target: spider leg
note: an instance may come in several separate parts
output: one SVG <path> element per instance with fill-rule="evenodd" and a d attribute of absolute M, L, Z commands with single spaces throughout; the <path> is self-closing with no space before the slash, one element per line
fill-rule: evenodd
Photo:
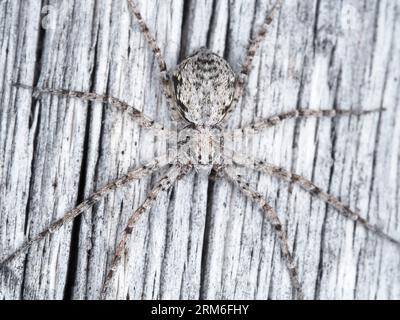
<path fill-rule="evenodd" d="M 163 132 L 170 131 L 161 124 L 151 119 L 145 115 L 140 111 L 132 106 L 121 100 L 117 98 L 105 95 L 90 92 L 74 91 L 62 89 L 46 88 L 40 88 L 27 85 L 19 83 L 14 83 L 13 86 L 20 88 L 26 89 L 33 90 L 33 95 L 36 96 L 46 94 L 65 97 L 75 98 L 86 101 L 96 102 L 108 104 L 130 115 L 140 125 L 146 128 L 153 129 L 157 131 Z"/>
<path fill-rule="evenodd" d="M 50 224 L 50 226 L 36 236 L 22 244 L 19 248 L 10 255 L 0 261 L 0 266 L 4 265 L 14 259 L 15 257 L 29 249 L 33 244 L 40 241 L 50 234 L 54 233 L 64 225 L 72 220 L 103 198 L 109 193 L 120 187 L 124 186 L 133 181 L 144 177 L 151 174 L 172 161 L 165 156 L 163 157 L 159 157 L 143 166 L 141 166 L 129 172 L 120 178 L 109 183 L 90 195 L 87 199 L 71 210 L 65 213 L 63 217 Z"/>
<path fill-rule="evenodd" d="M 294 119 L 301 118 L 305 119 L 310 118 L 321 118 L 343 116 L 360 116 L 372 113 L 377 112 L 385 111 L 385 109 L 376 109 L 363 111 L 343 110 L 328 109 L 318 110 L 300 109 L 295 110 L 279 114 L 261 120 L 252 124 L 239 129 L 234 130 L 233 134 L 235 133 L 246 132 L 247 130 L 251 131 L 256 132 L 275 126 L 279 124 L 283 121 L 289 119 Z"/>
<path fill-rule="evenodd" d="M 274 210 L 266 201 L 259 192 L 251 188 L 249 184 L 238 174 L 234 171 L 232 167 L 225 167 L 224 171 L 228 177 L 231 181 L 238 185 L 242 192 L 249 198 L 260 206 L 263 211 L 274 228 L 280 244 L 281 251 L 286 261 L 287 267 L 289 271 L 292 283 L 296 291 L 298 299 L 304 299 L 303 294 L 298 276 L 298 272 L 292 255 L 289 248 L 288 242 L 287 235 L 281 222 L 278 216 Z"/>
<path fill-rule="evenodd" d="M 175 182 L 177 180 L 181 178 L 188 173 L 192 166 L 190 165 L 180 165 L 175 163 L 169 170 L 164 177 L 163 177 L 157 182 L 155 187 L 150 191 L 142 205 L 137 209 L 134 212 L 130 217 L 124 230 L 123 231 L 110 267 L 108 270 L 101 294 L 102 299 L 105 299 L 111 284 L 112 278 L 120 263 L 128 241 L 133 230 L 134 225 L 143 213 L 151 208 L 160 192 L 168 190 Z"/>
<path fill-rule="evenodd" d="M 262 25 L 254 38 L 250 40 L 246 51 L 246 55 L 236 82 L 235 90 L 231 106 L 227 109 L 227 115 L 231 113 L 235 108 L 236 105 L 243 94 L 244 89 L 247 83 L 247 78 L 250 73 L 252 65 L 253 60 L 258 48 L 267 35 L 268 27 L 271 23 L 274 16 L 279 9 L 282 5 L 282 0 L 276 0 L 275 4 L 267 14 Z"/>
<path fill-rule="evenodd" d="M 293 173 L 278 166 L 261 161 L 251 161 L 240 155 L 235 154 L 232 159 L 234 163 L 241 166 L 254 169 L 283 180 L 292 183 L 299 185 L 302 188 L 331 206 L 338 210 L 343 216 L 361 224 L 367 229 L 375 233 L 384 239 L 388 240 L 400 247 L 400 240 L 397 240 L 384 232 L 376 226 L 372 224 L 366 219 L 360 216 L 359 212 L 357 212 L 351 209 L 337 198 L 332 195 L 327 193 L 317 186 L 311 181 L 297 174 Z"/>
<path fill-rule="evenodd" d="M 144 36 L 150 48 L 154 54 L 156 58 L 159 68 L 161 74 L 161 78 L 160 78 L 164 96 L 165 96 L 168 102 L 171 112 L 172 120 L 177 121 L 181 119 L 181 118 L 177 109 L 176 106 L 170 80 L 170 75 L 167 70 L 167 66 L 164 58 L 159 47 L 157 45 L 155 38 L 150 31 L 141 14 L 137 4 L 135 0 L 128 0 L 128 6 L 132 13 L 136 18 L 138 22 L 140 29 Z"/>

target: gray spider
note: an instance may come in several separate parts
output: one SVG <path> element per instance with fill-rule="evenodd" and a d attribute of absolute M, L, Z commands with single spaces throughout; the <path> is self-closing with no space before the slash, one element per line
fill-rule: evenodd
<path fill-rule="evenodd" d="M 102 298 L 106 297 L 114 275 L 120 263 L 135 223 L 145 211 L 150 209 L 160 192 L 168 190 L 175 182 L 193 169 L 200 170 L 213 171 L 219 176 L 225 176 L 237 185 L 244 194 L 259 205 L 274 228 L 280 244 L 281 251 L 286 261 L 294 289 L 299 299 L 304 298 L 296 266 L 288 244 L 286 232 L 275 211 L 269 203 L 236 172 L 236 166 L 249 167 L 292 183 L 296 184 L 338 210 L 343 215 L 399 246 L 399 241 L 384 233 L 354 211 L 307 179 L 277 166 L 261 161 L 256 161 L 238 153 L 229 154 L 224 142 L 235 133 L 224 130 L 222 124 L 237 104 L 243 93 L 256 51 L 267 32 L 267 27 L 272 21 L 273 14 L 280 8 L 282 0 L 278 0 L 266 17 L 262 26 L 247 48 L 247 53 L 239 75 L 235 75 L 229 64 L 221 57 L 205 48 L 200 49 L 180 63 L 173 72 L 169 72 L 161 52 L 141 15 L 137 5 L 133 0 L 127 0 L 131 11 L 136 18 L 149 46 L 155 55 L 160 70 L 163 92 L 167 99 L 173 118 L 182 124 L 177 135 L 176 148 L 174 152 L 158 157 L 152 161 L 129 172 L 122 177 L 106 185 L 95 192 L 75 208 L 68 212 L 35 237 L 26 242 L 12 254 L 0 261 L 0 265 L 4 265 L 35 243 L 41 240 L 78 216 L 112 191 L 133 181 L 145 177 L 166 166 L 170 166 L 167 172 L 156 184 L 140 207 L 131 215 L 118 243 L 115 254 L 103 285 Z M 49 94 L 76 98 L 88 101 L 107 103 L 127 113 L 143 127 L 167 133 L 173 132 L 161 124 L 152 120 L 138 110 L 117 98 L 93 93 L 47 88 L 34 88 L 17 82 L 17 87 L 33 90 L 35 95 Z M 312 110 L 299 109 L 273 116 L 238 130 L 242 132 L 249 130 L 256 132 L 276 125 L 284 120 L 294 118 L 310 118 L 332 117 L 340 115 L 364 114 L 372 111 L 357 113 L 341 110 Z"/>

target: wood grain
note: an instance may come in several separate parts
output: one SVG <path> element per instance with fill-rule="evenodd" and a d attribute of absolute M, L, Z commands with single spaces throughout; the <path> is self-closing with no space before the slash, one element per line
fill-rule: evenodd
<path fill-rule="evenodd" d="M 132 168 L 163 153 L 166 143 L 133 122 L 129 116 L 102 104 L 47 96 L 32 99 L 30 91 L 15 88 L 10 85 L 16 81 L 30 85 L 88 91 L 112 95 L 128 102 L 158 121 L 171 125 L 167 105 L 160 88 L 157 65 L 134 19 L 128 12 L 126 1 L 99 0 L 77 1 L 1 0 L 0 6 L 0 257 L 6 256 L 87 197 L 93 191 Z M 258 119 L 297 108 L 366 110 L 384 108 L 385 112 L 356 117 L 316 120 L 289 120 L 258 135 L 255 142 L 257 157 L 305 176 L 346 203 L 396 238 L 400 236 L 400 0 L 306 0 L 286 0 L 281 11 L 270 26 L 269 34 L 255 58 L 245 96 L 228 121 L 228 127 L 235 128 Z M 273 230 L 259 209 L 226 180 L 213 181 L 203 172 L 193 172 L 160 197 L 154 208 L 137 223 L 123 266 L 117 273 L 111 298 L 126 299 L 292 299 L 293 295 L 288 273 Z M 400 249 L 340 216 L 337 212 L 299 188 L 245 169 L 243 174 L 270 202 L 286 225 L 306 299 L 400 299 Z M 97 299 L 120 234 L 130 214 L 139 206 L 154 183 L 164 171 L 108 195 L 82 216 L 41 242 L 0 270 L 0 299 Z M 154 34 L 170 69 L 198 47 L 205 46 L 226 57 L 236 72 L 240 67 L 249 37 L 256 32 L 273 0 L 186 0 L 138 1 L 145 20 Z"/>

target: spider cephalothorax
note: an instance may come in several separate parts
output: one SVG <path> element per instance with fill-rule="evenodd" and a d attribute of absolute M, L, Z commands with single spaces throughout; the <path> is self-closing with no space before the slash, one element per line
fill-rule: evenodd
<path fill-rule="evenodd" d="M 188 127 L 182 130 L 178 134 L 178 148 L 177 152 L 179 163 L 184 164 L 191 163 L 196 168 L 209 171 L 214 167 L 219 167 L 223 164 L 224 140 L 220 129 L 216 127 L 212 128 L 207 126 L 196 126 L 194 127 Z"/>

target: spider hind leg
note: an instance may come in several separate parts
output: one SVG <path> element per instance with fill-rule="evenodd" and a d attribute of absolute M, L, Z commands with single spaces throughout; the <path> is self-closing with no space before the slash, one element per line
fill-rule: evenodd
<path fill-rule="evenodd" d="M 117 98 L 110 96 L 95 93 L 91 92 L 75 91 L 71 90 L 50 88 L 40 88 L 27 85 L 19 83 L 13 83 L 14 87 L 31 90 L 33 91 L 33 96 L 38 97 L 45 94 L 70 98 L 74 98 L 79 99 L 85 101 L 96 102 L 108 104 L 123 112 L 125 112 L 132 117 L 133 120 L 143 127 L 151 129 L 162 132 L 166 132 L 166 128 L 161 124 L 153 120 L 145 115 L 139 110 L 131 106 L 127 103 Z"/>

